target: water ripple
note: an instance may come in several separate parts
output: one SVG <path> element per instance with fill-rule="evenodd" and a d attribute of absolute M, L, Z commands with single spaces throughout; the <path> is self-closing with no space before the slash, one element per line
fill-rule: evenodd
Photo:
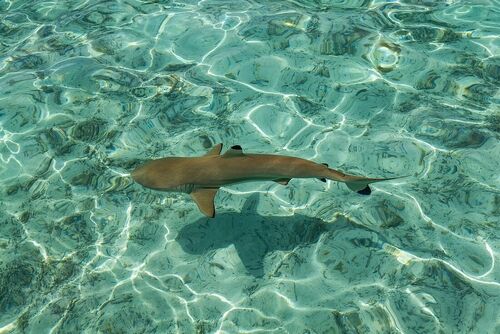
<path fill-rule="evenodd" d="M 173 1 L 134 0 L 123 2 L 52 2 L 0 1 L 0 281 L 0 333 L 89 332 L 241 333 L 350 332 L 394 333 L 467 332 L 494 333 L 500 287 L 498 222 L 500 202 L 498 89 L 500 77 L 498 1 L 341 1 Z M 216 198 L 218 216 L 213 220 L 201 218 L 187 195 L 147 191 L 132 182 L 129 172 L 144 159 L 173 155 L 198 156 L 219 142 L 242 145 L 246 151 L 294 155 L 326 163 L 341 170 L 378 177 L 406 175 L 410 177 L 374 185 L 372 196 L 361 198 L 338 183 L 293 179 L 287 187 L 270 183 L 246 183 L 221 189 Z"/>

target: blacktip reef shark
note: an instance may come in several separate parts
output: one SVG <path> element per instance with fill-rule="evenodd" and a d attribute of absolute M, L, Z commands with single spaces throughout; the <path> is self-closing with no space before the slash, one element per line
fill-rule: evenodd
<path fill-rule="evenodd" d="M 135 169 L 131 174 L 132 178 L 141 185 L 151 189 L 163 191 L 182 192 L 190 194 L 201 212 L 208 217 L 215 217 L 214 197 L 221 186 L 250 181 L 273 181 L 286 186 L 292 178 L 317 178 L 324 182 L 328 179 L 345 183 L 349 189 L 363 195 L 369 195 L 371 191 L 369 184 L 395 178 L 370 178 L 345 174 L 339 171 L 329 168 L 327 164 L 320 164 L 309 160 L 288 156 L 265 154 L 250 154 L 244 153 L 240 145 L 233 146 L 221 156 L 222 144 L 217 144 L 205 155 L 198 157 L 169 157 L 149 161 Z"/>

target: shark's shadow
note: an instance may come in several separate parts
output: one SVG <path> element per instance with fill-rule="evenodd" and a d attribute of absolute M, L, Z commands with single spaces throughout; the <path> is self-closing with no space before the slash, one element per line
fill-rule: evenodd
<path fill-rule="evenodd" d="M 326 223 L 321 220 L 300 215 L 284 217 L 278 216 L 263 216 L 256 214 L 254 209 L 258 203 L 259 195 L 255 194 L 248 199 L 241 213 L 218 213 L 214 219 L 204 218 L 182 228 L 176 239 L 185 252 L 192 254 L 205 254 L 212 250 L 224 248 L 233 243 L 243 264 L 251 275 L 258 277 L 263 276 L 263 261 L 267 253 L 277 250 L 291 250 L 301 244 L 305 245 L 317 242 L 321 234 L 330 230 L 332 225 Z"/>

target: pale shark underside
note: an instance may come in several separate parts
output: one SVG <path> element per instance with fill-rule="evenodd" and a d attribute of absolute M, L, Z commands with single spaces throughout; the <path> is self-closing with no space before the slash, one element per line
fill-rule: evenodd
<path fill-rule="evenodd" d="M 209 217 L 215 217 L 214 197 L 221 186 L 248 181 L 274 181 L 286 186 L 292 178 L 316 178 L 326 182 L 327 179 L 346 183 L 348 188 L 363 195 L 368 195 L 372 192 L 368 184 L 381 181 L 388 180 L 384 178 L 370 178 L 345 174 L 330 168 L 325 164 L 319 164 L 308 160 L 288 156 L 261 154 L 250 154 L 244 153 L 239 145 L 233 146 L 221 156 L 222 144 L 216 144 L 205 156 L 195 157 L 170 157 L 149 161 L 132 172 L 133 179 L 142 185 L 155 190 L 181 192 L 189 193 L 202 213 Z"/>

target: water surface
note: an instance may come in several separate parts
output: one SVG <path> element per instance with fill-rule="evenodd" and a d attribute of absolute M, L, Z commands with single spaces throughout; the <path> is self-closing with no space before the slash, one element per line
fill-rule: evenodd
<path fill-rule="evenodd" d="M 500 206 L 499 145 L 500 18 L 498 1 L 322 1 L 134 1 L 10 1 L 0 1 L 0 333 L 498 333 L 500 300 L 499 239 Z M 376 177 L 411 176 L 374 185 L 371 197 L 354 194 L 341 183 L 293 179 L 287 187 L 266 181 L 223 187 L 216 196 L 217 218 L 205 219 L 187 195 L 155 192 L 134 184 L 127 174 L 143 160 L 173 155 L 200 156 L 221 141 L 227 147 L 240 144 L 246 152 L 287 154 L 326 163 L 345 172 Z"/>

